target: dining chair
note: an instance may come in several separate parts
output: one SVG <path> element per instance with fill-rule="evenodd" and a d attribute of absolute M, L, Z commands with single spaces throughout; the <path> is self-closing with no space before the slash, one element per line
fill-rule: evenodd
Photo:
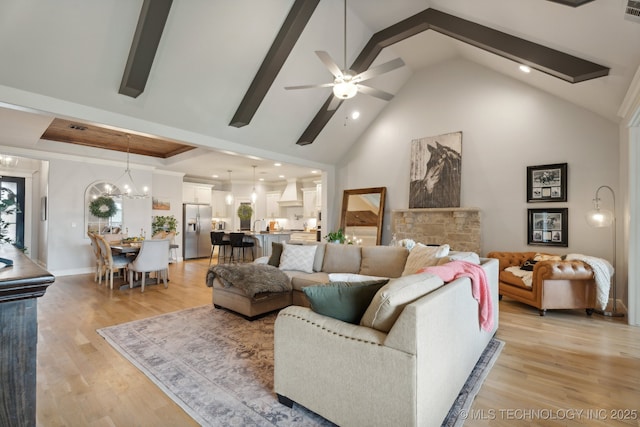
<path fill-rule="evenodd" d="M 245 262 L 245 251 L 247 248 L 251 248 L 252 259 L 254 258 L 253 253 L 254 241 L 244 241 L 245 233 L 240 232 L 236 233 L 232 232 L 233 233 L 229 233 L 229 239 L 231 248 L 231 252 L 230 263 L 235 260 L 234 253 L 234 249 L 238 249 L 238 258 L 239 256 L 240 249 L 242 249 L 242 261 Z"/>
<path fill-rule="evenodd" d="M 176 232 L 174 231 L 169 231 L 171 232 L 167 232 L 165 238 L 169 240 L 170 241 L 169 258 L 169 263 L 172 263 L 177 262 L 178 258 L 177 250 L 179 246 L 175 244 L 175 240 Z"/>
<path fill-rule="evenodd" d="M 112 252 L 110 243 L 102 236 L 96 234 L 95 237 L 99 245 L 101 254 L 103 271 L 105 272 L 105 284 L 108 279 L 110 289 L 113 289 L 113 280 L 114 272 L 119 272 L 127 268 L 127 264 L 129 263 L 129 259 L 123 255 L 113 255 Z M 100 274 L 99 283 L 101 283 L 102 276 Z"/>
<path fill-rule="evenodd" d="M 100 246 L 94 234 L 90 232 L 87 232 L 88 237 L 89 237 L 94 254 L 95 258 L 96 267 L 94 279 L 94 282 L 98 282 L 98 277 L 101 281 L 102 273 L 102 257 L 101 253 Z"/>
<path fill-rule="evenodd" d="M 220 262 L 220 254 L 224 247 L 223 263 L 226 256 L 226 249 L 230 244 L 230 240 L 224 240 L 225 231 L 220 232 L 210 231 L 211 245 L 211 249 L 209 265 L 211 265 L 213 253 L 216 246 L 218 246 L 218 265 Z"/>
<path fill-rule="evenodd" d="M 152 272 L 156 272 L 158 283 L 162 275 L 165 288 L 168 288 L 168 274 L 170 239 L 150 239 L 143 241 L 139 252 L 135 259 L 128 264 L 129 278 L 129 286 L 132 287 L 134 279 L 134 272 L 141 272 L 141 292 L 144 292 L 145 285 L 146 273 Z"/>

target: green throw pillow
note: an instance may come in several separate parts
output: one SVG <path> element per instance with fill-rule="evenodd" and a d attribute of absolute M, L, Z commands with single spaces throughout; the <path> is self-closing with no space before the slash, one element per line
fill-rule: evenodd
<path fill-rule="evenodd" d="M 326 284 L 309 286 L 301 288 L 309 300 L 313 311 L 323 315 L 354 324 L 358 324 L 372 300 L 378 290 L 390 280 L 388 279 L 381 280 L 360 282 L 333 282 Z"/>
<path fill-rule="evenodd" d="M 282 243 L 272 242 L 272 252 L 268 261 L 268 265 L 273 265 L 271 266 L 279 267 L 281 255 L 283 251 L 283 247 Z"/>

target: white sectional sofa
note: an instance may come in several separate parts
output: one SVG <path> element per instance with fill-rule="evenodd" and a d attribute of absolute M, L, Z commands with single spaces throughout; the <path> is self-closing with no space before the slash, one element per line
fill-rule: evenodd
<path fill-rule="evenodd" d="M 280 311 L 275 323 L 274 388 L 281 403 L 291 406 L 295 402 L 342 426 L 439 426 L 442 422 L 476 363 L 498 327 L 498 261 L 494 259 L 482 259 L 481 264 L 488 280 L 493 311 L 493 327 L 489 330 L 480 329 L 479 303 L 473 298 L 471 280 L 466 277 L 456 279 L 443 285 L 429 283 L 428 274 L 415 274 L 392 279 L 387 286 L 404 282 L 420 283 L 432 291 L 403 307 L 395 321 L 381 328 L 352 324 L 319 314 L 306 307 L 290 306 Z M 363 318 L 371 315 L 371 305 Z"/>

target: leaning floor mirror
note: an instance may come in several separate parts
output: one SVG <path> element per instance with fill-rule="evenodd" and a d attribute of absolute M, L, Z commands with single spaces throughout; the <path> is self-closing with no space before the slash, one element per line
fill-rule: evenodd
<path fill-rule="evenodd" d="M 381 241 L 384 210 L 386 191 L 386 187 L 371 188 L 344 190 L 342 206 L 341 221 L 341 226 L 349 242 L 365 246 L 379 245 Z"/>

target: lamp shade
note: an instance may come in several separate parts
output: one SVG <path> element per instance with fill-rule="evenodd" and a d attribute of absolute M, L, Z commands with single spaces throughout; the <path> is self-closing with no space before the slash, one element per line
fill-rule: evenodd
<path fill-rule="evenodd" d="M 586 217 L 587 222 L 590 226 L 598 228 L 607 227 L 613 223 L 614 219 L 614 215 L 611 211 L 603 209 L 595 209 L 587 212 Z"/>

